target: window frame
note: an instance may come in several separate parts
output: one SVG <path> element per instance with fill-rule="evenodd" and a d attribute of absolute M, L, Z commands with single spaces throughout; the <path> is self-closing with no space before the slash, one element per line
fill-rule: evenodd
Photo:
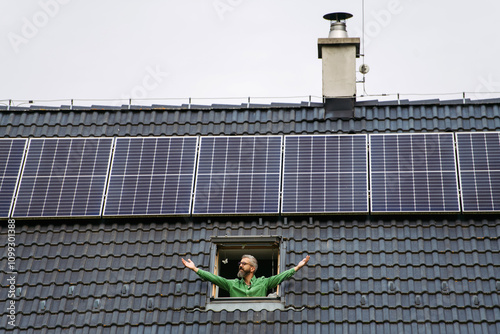
<path fill-rule="evenodd" d="M 219 247 L 240 247 L 243 249 L 248 246 L 255 247 L 261 247 L 265 250 L 266 248 L 273 249 L 277 249 L 278 253 L 277 264 L 277 275 L 285 270 L 285 262 L 286 246 L 282 237 L 274 235 L 263 235 L 259 236 L 234 236 L 212 237 L 210 240 L 210 259 L 209 272 L 218 275 L 220 262 Z M 284 309 L 284 295 L 281 290 L 281 283 L 276 289 L 277 297 L 245 297 L 241 298 L 235 297 L 218 297 L 218 293 L 219 287 L 209 281 L 210 287 L 207 294 L 207 309 L 215 311 L 220 311 L 224 310 L 228 311 L 241 310 L 239 311 L 256 310 L 275 310 Z M 247 253 L 252 254 L 250 249 Z"/>

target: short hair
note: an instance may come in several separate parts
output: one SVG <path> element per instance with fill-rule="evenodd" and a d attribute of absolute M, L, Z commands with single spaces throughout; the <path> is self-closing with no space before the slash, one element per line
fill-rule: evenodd
<path fill-rule="evenodd" d="M 250 263 L 249 264 L 255 268 L 255 271 L 257 271 L 258 267 L 258 263 L 256 258 L 254 256 L 250 255 L 244 255 L 243 254 L 242 259 L 244 258 L 248 258 L 250 261 Z"/>

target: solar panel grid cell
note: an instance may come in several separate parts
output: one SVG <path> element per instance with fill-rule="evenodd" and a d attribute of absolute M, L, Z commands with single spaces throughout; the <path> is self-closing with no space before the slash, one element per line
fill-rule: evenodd
<path fill-rule="evenodd" d="M 197 145 L 198 138 L 194 137 L 149 137 L 145 138 L 117 138 L 114 159 L 112 165 L 104 213 L 105 216 L 159 215 L 189 215 L 191 210 L 191 197 L 193 185 Z"/>
<path fill-rule="evenodd" d="M 371 195 L 371 212 L 458 212 L 459 208 L 453 134 L 376 134 L 370 136 Z"/>
<path fill-rule="evenodd" d="M 485 212 L 500 211 L 500 134 L 497 132 L 489 132 L 485 133 L 456 133 L 458 152 L 458 156 L 462 197 L 462 207 L 464 212 Z"/>
<path fill-rule="evenodd" d="M 249 136 L 241 137 L 236 136 L 232 137 L 201 137 L 193 214 L 267 214 L 279 212 L 279 199 L 281 164 L 281 144 L 282 138 L 278 136 Z"/>
<path fill-rule="evenodd" d="M 61 138 L 59 139 L 31 139 L 29 145 L 26 161 L 21 180 L 13 214 L 14 217 L 77 217 L 100 216 L 112 142 L 112 138 Z"/>
<path fill-rule="evenodd" d="M 15 191 L 20 172 L 27 140 L 25 139 L 0 139 L 0 218 L 5 218 L 9 217 L 10 212 L 13 201 Z"/>
<path fill-rule="evenodd" d="M 285 136 L 285 142 L 282 213 L 326 213 L 349 212 L 368 212 L 367 163 L 367 153 L 366 144 L 367 140 L 365 135 L 347 136 L 337 135 L 317 136 Z"/>

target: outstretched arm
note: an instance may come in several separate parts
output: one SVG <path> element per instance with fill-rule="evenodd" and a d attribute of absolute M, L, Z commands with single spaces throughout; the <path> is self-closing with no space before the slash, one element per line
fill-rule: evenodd
<path fill-rule="evenodd" d="M 188 259 L 187 261 L 182 258 L 183 259 L 181 259 L 184 265 L 188 268 L 192 270 L 197 273 L 198 271 L 198 269 L 192 261 L 193 260 Z"/>
<path fill-rule="evenodd" d="M 310 258 L 309 254 L 308 256 L 307 256 L 302 260 L 298 263 L 298 265 L 294 268 L 296 272 L 305 265 L 306 265 Z"/>
<path fill-rule="evenodd" d="M 276 286 L 292 276 L 309 261 L 310 257 L 311 256 L 306 256 L 304 259 L 299 262 L 297 266 L 293 268 L 294 270 L 293 272 L 290 268 L 290 270 L 287 270 L 277 275 L 269 277 L 267 280 L 267 288 L 270 289 L 276 287 Z"/>
<path fill-rule="evenodd" d="M 182 258 L 181 259 L 184 265 L 188 268 L 192 270 L 205 280 L 207 280 L 217 285 L 223 289 L 229 291 L 230 291 L 230 289 L 229 280 L 228 280 L 224 278 L 197 268 L 195 264 L 190 259 L 186 260 Z"/>

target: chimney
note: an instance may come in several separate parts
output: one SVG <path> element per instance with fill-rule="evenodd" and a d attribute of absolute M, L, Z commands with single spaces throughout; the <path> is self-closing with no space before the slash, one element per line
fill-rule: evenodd
<path fill-rule="evenodd" d="M 352 14 L 340 12 L 325 14 L 324 19 L 331 21 L 331 26 L 328 38 L 318 38 L 318 55 L 322 62 L 322 75 L 323 79 L 322 92 L 325 105 L 325 109 L 328 117 L 336 118 L 349 119 L 354 117 L 354 105 L 356 97 L 356 58 L 359 57 L 360 49 L 360 38 L 349 38 L 347 33 L 345 21 L 353 16 Z"/>

